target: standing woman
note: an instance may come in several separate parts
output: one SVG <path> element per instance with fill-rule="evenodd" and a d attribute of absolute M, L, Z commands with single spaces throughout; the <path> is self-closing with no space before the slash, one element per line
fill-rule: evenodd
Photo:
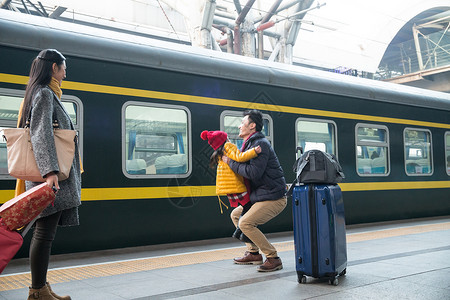
<path fill-rule="evenodd" d="M 33 62 L 31 67 L 29 79 L 19 117 L 19 127 L 23 127 L 29 122 L 32 147 L 38 168 L 48 186 L 58 189 L 54 203 L 54 206 L 50 205 L 40 214 L 36 222 L 29 252 L 32 283 L 29 292 L 28 299 L 43 299 L 47 300 L 60 299 L 70 300 L 70 296 L 58 296 L 51 289 L 47 281 L 47 273 L 52 243 L 55 237 L 57 226 L 72 226 L 79 225 L 78 207 L 81 203 L 81 177 L 79 151 L 77 141 L 75 141 L 75 153 L 69 177 L 65 180 L 59 182 L 57 176 L 59 169 L 53 134 L 53 124 L 56 119 L 60 129 L 74 129 L 71 119 L 60 101 L 62 94 L 60 87 L 63 80 L 66 76 L 66 68 L 65 57 L 55 49 L 47 49 L 40 52 Z M 16 188 L 16 193 L 20 193 L 24 188 L 28 190 L 41 183 L 25 181 L 25 187 L 19 179 Z"/>

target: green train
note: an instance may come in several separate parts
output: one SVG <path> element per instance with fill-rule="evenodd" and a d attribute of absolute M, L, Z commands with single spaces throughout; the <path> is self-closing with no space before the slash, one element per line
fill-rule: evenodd
<path fill-rule="evenodd" d="M 63 82 L 63 101 L 72 118 L 78 132 L 84 169 L 80 226 L 60 229 L 52 253 L 66 253 L 227 237 L 234 231 L 227 209 L 221 214 L 215 189 L 215 171 L 207 166 L 213 149 L 199 137 L 202 130 L 223 130 L 239 145 L 238 129 L 244 109 L 260 109 L 264 116 L 264 133 L 272 144 L 284 169 L 287 182 L 294 181 L 295 147 L 320 149 L 337 155 L 347 178 L 340 185 L 343 191 L 347 224 L 450 215 L 450 94 L 441 93 L 270 62 L 100 30 L 49 19 L 0 10 L 0 128 L 15 127 L 18 109 L 23 96 L 31 62 L 42 48 L 56 48 L 67 57 L 67 80 Z M 15 181 L 7 172 L 5 142 L 0 144 L 0 204 L 12 198 Z M 289 204 L 282 214 L 263 226 L 263 232 L 292 231 L 292 208 Z M 19 255 L 26 256 L 27 247 L 23 247 Z"/>

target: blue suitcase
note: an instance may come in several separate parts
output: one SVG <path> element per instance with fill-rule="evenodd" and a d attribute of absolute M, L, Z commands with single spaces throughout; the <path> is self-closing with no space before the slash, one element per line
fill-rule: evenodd
<path fill-rule="evenodd" d="M 347 264 L 346 237 L 345 228 L 344 203 L 341 190 L 338 185 L 307 184 L 293 187 L 293 204 L 294 236 L 296 262 L 296 269 L 299 283 L 306 283 L 306 276 L 311 276 L 317 278 L 328 278 L 330 284 L 337 285 L 338 281 L 337 276 L 345 275 Z"/>

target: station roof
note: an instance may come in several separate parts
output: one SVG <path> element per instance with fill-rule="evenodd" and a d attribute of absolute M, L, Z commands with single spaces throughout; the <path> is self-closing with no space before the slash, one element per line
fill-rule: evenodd
<path fill-rule="evenodd" d="M 317 10 L 308 12 L 304 19 L 312 22 L 316 25 L 302 24 L 303 30 L 299 33 L 294 51 L 294 56 L 313 64 L 326 66 L 331 69 L 341 66 L 369 72 L 375 73 L 389 45 L 395 43 L 413 39 L 412 28 L 413 23 L 419 24 L 450 16 L 450 2 L 446 0 L 383 0 L 371 1 L 349 0 L 325 0 L 326 5 Z"/>
<path fill-rule="evenodd" d="M 311 7 L 320 3 L 325 5 L 317 9 L 308 12 L 302 20 L 302 24 L 293 49 L 294 62 L 305 65 L 327 69 L 349 68 L 372 73 L 376 72 L 385 54 L 395 50 L 388 49 L 390 45 L 412 39 L 412 26 L 443 18 L 450 18 L 450 4 L 448 0 L 373 0 L 369 1 L 353 0 L 320 0 L 314 2 Z M 160 35 L 168 40 L 177 40 L 184 43 L 189 43 L 189 34 L 184 26 L 183 16 L 175 11 L 161 10 L 165 3 L 175 5 L 187 4 L 191 6 L 204 1 L 188 0 L 161 0 L 157 2 L 151 1 L 121 0 L 120 4 L 113 5 L 107 0 L 88 1 L 64 0 L 60 1 L 50 0 L 40 0 L 45 5 L 55 5 L 70 7 L 60 16 L 69 21 L 76 11 L 80 12 L 83 22 L 99 26 L 103 28 L 110 26 L 120 30 L 148 36 Z M 252 7 L 253 15 L 264 15 L 276 0 L 257 0 Z M 235 0 L 216 0 L 217 6 L 226 7 L 233 9 Z M 280 23 L 273 29 L 283 35 L 284 24 Z M 282 18 L 287 14 L 273 15 L 272 20 Z M 271 46 L 268 42 L 264 49 L 271 51 Z M 240 0 L 241 6 L 245 5 L 248 1 Z M 172 27 L 167 24 L 169 19 Z M 283 1 L 284 4 L 293 1 Z"/>

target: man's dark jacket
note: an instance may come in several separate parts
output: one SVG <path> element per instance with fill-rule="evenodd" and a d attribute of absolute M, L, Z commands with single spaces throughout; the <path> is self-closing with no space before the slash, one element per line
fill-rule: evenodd
<path fill-rule="evenodd" d="M 247 139 L 244 146 L 243 152 L 259 145 L 261 148 L 261 153 L 259 153 L 257 157 L 245 163 L 240 163 L 230 160 L 229 165 L 234 172 L 248 179 L 249 179 L 251 188 L 250 195 L 250 199 L 252 203 L 269 200 L 277 200 L 283 197 L 286 193 L 286 184 L 283 171 L 275 153 L 269 142 L 261 132 L 256 132 Z"/>

